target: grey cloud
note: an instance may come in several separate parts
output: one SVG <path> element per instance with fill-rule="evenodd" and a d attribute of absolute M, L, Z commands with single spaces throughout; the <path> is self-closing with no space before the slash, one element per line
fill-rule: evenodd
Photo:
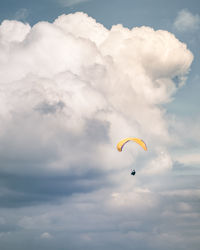
<path fill-rule="evenodd" d="M 36 243 L 38 249 L 52 249 L 64 250 L 66 246 L 72 249 L 101 249 L 103 248 L 107 250 L 114 249 L 120 250 L 121 249 L 129 250 L 133 249 L 140 250 L 152 249 L 157 250 L 162 249 L 166 250 L 169 249 L 187 250 L 189 245 L 194 250 L 198 250 L 199 216 L 198 205 L 199 201 L 192 200 L 187 195 L 183 201 L 183 196 L 177 196 L 160 193 L 161 188 L 167 192 L 171 190 L 171 185 L 175 189 L 184 189 L 183 183 L 189 178 L 186 176 L 179 176 L 171 174 L 167 176 L 159 177 L 143 180 L 138 177 L 138 181 L 140 181 L 140 187 L 153 187 L 152 193 L 141 194 L 141 199 L 146 199 L 150 196 L 154 196 L 156 201 L 152 207 L 147 204 L 135 211 L 134 206 L 109 209 L 105 204 L 105 200 L 109 197 L 109 189 L 106 183 L 106 190 L 100 192 L 94 189 L 92 193 L 85 192 L 78 193 L 74 196 L 70 196 L 63 202 L 59 204 L 55 202 L 51 206 L 41 203 L 34 207 L 22 208 L 21 213 L 19 209 L 14 213 L 17 218 L 22 218 L 19 220 L 17 231 L 11 231 L 10 237 L 5 234 L 0 244 L 11 247 L 14 242 L 19 246 L 21 241 L 25 243 L 25 239 L 29 239 L 31 243 L 29 249 L 33 250 Z M 54 237 L 48 239 L 41 239 L 41 233 L 47 232 Z M 187 210 L 187 205 L 184 209 L 186 203 L 191 206 L 192 210 Z M 132 195 L 140 195 L 136 191 L 132 190 Z M 111 191 L 117 188 L 112 186 Z M 9 237 L 13 239 L 9 243 Z M 195 212 L 197 217 L 193 217 Z M 192 182 L 192 177 L 189 181 Z"/>
<path fill-rule="evenodd" d="M 59 202 L 60 199 L 64 197 L 68 197 L 76 193 L 86 193 L 91 192 L 99 188 L 107 183 L 107 179 L 105 173 L 97 170 L 90 170 L 81 174 L 78 172 L 70 175 L 63 175 L 65 174 L 59 176 L 55 174 L 55 177 L 52 172 L 51 175 L 36 176 L 20 175 L 15 174 L 1 173 L 0 178 L 0 186 L 1 192 L 0 207 L 17 207 L 30 206 L 37 205 L 41 203 L 50 203 Z"/>
<path fill-rule="evenodd" d="M 52 114 L 58 111 L 63 109 L 65 107 L 65 103 L 61 101 L 57 102 L 53 104 L 50 104 L 46 102 L 43 102 L 39 104 L 35 107 L 35 110 L 40 112 L 42 114 L 50 114 L 48 113 Z"/>
<path fill-rule="evenodd" d="M 91 141 L 92 141 L 97 144 L 100 143 L 105 142 L 109 142 L 109 132 L 110 124 L 106 121 L 100 121 L 96 119 L 92 119 L 94 120 L 87 120 L 85 127 L 86 138 L 87 138 Z"/>
<path fill-rule="evenodd" d="M 37 205 L 41 203 L 51 203 L 58 202 L 61 198 L 70 196 L 76 193 L 87 193 L 98 189 L 103 185 L 108 185 L 107 180 L 109 172 L 102 168 L 102 171 L 98 165 L 98 161 L 88 162 L 88 159 L 93 157 L 95 147 L 100 143 L 106 143 L 110 140 L 108 139 L 109 123 L 100 121 L 88 119 L 85 124 L 81 137 L 61 131 L 46 138 L 45 145 L 41 137 L 41 129 L 32 130 L 31 121 L 27 121 L 29 115 L 25 120 L 20 118 L 20 122 L 17 126 L 17 120 L 10 126 L 1 141 L 5 141 L 4 146 L 0 148 L 1 162 L 0 184 L 1 192 L 0 207 L 20 207 Z M 63 103 L 58 103 L 52 107 L 47 106 L 48 112 L 45 105 L 41 107 L 39 115 L 52 114 L 57 108 L 63 107 Z M 62 162 L 62 157 L 70 158 L 72 162 L 70 166 L 65 167 L 65 161 Z M 58 153 L 62 148 L 63 154 Z M 53 162 L 55 167 L 51 168 L 52 162 Z M 87 155 L 85 154 L 87 148 Z M 81 156 L 82 151 L 84 154 Z"/>

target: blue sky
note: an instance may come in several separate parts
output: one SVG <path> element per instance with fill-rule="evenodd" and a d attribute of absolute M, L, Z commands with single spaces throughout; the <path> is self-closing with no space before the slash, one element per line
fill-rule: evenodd
<path fill-rule="evenodd" d="M 64 0 L 18 1 L 9 0 L 0 2 L 0 123 L 0 248 L 5 250 L 26 249 L 34 250 L 95 249 L 115 250 L 122 249 L 149 250 L 181 249 L 199 250 L 200 219 L 199 200 L 200 194 L 199 175 L 200 125 L 199 106 L 200 76 L 199 72 L 200 12 L 200 3 L 196 0 L 187 1 L 141 0 L 134 1 L 126 0 Z M 116 149 L 116 145 L 119 140 L 129 136 L 142 138 L 146 142 L 148 149 L 147 153 L 133 143 L 126 144 L 121 154 Z M 131 168 L 136 170 L 136 176 L 130 176 Z"/>

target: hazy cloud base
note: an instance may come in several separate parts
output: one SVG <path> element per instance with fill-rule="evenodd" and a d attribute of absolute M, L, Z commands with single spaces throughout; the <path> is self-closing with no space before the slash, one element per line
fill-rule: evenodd
<path fill-rule="evenodd" d="M 66 249 L 66 245 L 71 249 L 118 249 L 132 249 L 133 243 L 136 249 L 187 249 L 188 244 L 196 250 L 199 243 L 198 234 L 199 223 L 197 219 L 199 215 L 197 203 L 199 192 L 197 178 L 180 176 L 182 164 L 174 162 L 169 149 L 176 141 L 180 143 L 181 139 L 173 137 L 169 132 L 171 124 L 161 104 L 171 101 L 173 95 L 185 82 L 193 57 L 186 45 L 177 40 L 173 34 L 163 30 L 156 31 L 149 27 L 128 29 L 120 25 L 115 25 L 109 30 L 82 12 L 58 17 L 53 23 L 40 22 L 33 26 L 16 21 L 4 21 L 0 27 L 0 118 L 1 196 L 0 245 L 5 249 L 12 249 L 17 245 L 22 249 L 36 249 Z M 134 143 L 122 153 L 117 152 L 116 143 L 125 136 L 135 136 L 143 138 L 149 147 L 148 152 L 144 152 Z M 136 178 L 130 176 L 130 168 L 136 168 L 137 173 Z"/>

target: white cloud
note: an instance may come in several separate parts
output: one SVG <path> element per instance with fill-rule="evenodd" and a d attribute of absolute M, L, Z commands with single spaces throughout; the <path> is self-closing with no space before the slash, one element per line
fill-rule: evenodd
<path fill-rule="evenodd" d="M 184 9 L 180 11 L 179 12 L 174 22 L 174 26 L 178 31 L 183 32 L 194 31 L 199 29 L 200 27 L 200 17 L 197 13 L 196 15 L 193 14 L 189 11 L 185 9 Z"/>
<path fill-rule="evenodd" d="M 46 160 L 49 153 L 55 158 L 45 165 L 49 168 L 70 168 L 81 163 L 86 165 L 100 166 L 104 168 L 114 168 L 123 162 L 128 165 L 134 159 L 129 152 L 126 157 L 117 153 L 115 146 L 118 140 L 125 136 L 137 136 L 146 140 L 147 144 L 164 146 L 170 139 L 164 113 L 159 104 L 170 101 L 171 95 L 176 91 L 177 87 L 173 80 L 174 76 L 181 77 L 186 75 L 193 59 L 191 52 L 169 32 L 160 30 L 156 31 L 148 27 L 134 28 L 130 30 L 120 25 L 113 26 L 110 31 L 82 12 L 68 15 L 63 15 L 56 19 L 54 23 L 40 22 L 31 27 L 16 21 L 5 21 L 0 25 L 2 58 L 0 62 L 1 105 L 0 114 L 2 119 L 1 128 L 2 139 L 5 144 L 0 153 L 4 155 L 8 154 L 12 157 L 22 162 L 25 158 Z M 86 132 L 90 121 L 96 121 L 99 125 L 97 130 L 90 136 L 90 131 Z M 101 133 L 104 131 L 105 138 L 95 143 L 95 134 Z M 33 124 L 37 125 L 33 132 Z"/>
<path fill-rule="evenodd" d="M 52 235 L 50 233 L 46 232 L 42 233 L 40 237 L 42 238 L 40 239 L 48 239 L 52 238 Z"/>
<path fill-rule="evenodd" d="M 152 160 L 147 163 L 147 167 L 143 170 L 143 173 L 150 174 L 156 174 L 165 173 L 167 171 L 171 170 L 173 165 L 173 162 L 169 154 L 165 152 L 161 151 L 158 155 L 157 158 L 152 159 Z"/>
<path fill-rule="evenodd" d="M 85 13 L 78 12 L 75 14 L 77 18 L 74 18 L 74 14 L 62 15 L 57 18 L 54 22 L 55 25 L 61 29 L 64 34 L 69 35 L 69 33 L 72 33 L 75 38 L 79 38 L 79 37 L 87 39 L 93 42 L 99 47 L 102 42 L 107 38 L 109 31 L 101 24 L 96 22 L 96 20 L 91 17 L 90 17 Z"/>
<path fill-rule="evenodd" d="M 1 46 L 1 50 L 4 49 L 8 49 L 11 44 L 14 43 L 19 43 L 23 41 L 29 32 L 30 32 L 31 28 L 29 24 L 24 24 L 21 22 L 13 20 L 5 20 L 1 23 L 0 28 L 0 34 L 1 40 L 0 38 Z M 6 56 L 6 54 L 9 52 L 7 51 L 2 54 Z M 4 57 L 5 59 L 7 58 L 5 57 Z"/>

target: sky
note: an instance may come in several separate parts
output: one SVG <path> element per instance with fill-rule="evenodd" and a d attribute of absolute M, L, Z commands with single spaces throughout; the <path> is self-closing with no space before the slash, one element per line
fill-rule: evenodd
<path fill-rule="evenodd" d="M 171 1 L 157 0 L 45 0 L 25 1 L 1 0 L 0 6 L 0 159 L 0 248 L 4 250 L 84 250 L 133 250 L 187 250 L 198 250 L 200 243 L 200 169 L 200 121 L 199 110 L 200 72 L 199 48 L 200 36 L 200 3 L 196 0 L 175 0 Z M 145 151 L 133 142 L 127 143 L 122 152 L 117 151 L 116 144 L 125 137 L 138 137 L 144 140 L 149 150 Z M 131 176 L 131 169 L 136 169 L 136 176 Z"/>

